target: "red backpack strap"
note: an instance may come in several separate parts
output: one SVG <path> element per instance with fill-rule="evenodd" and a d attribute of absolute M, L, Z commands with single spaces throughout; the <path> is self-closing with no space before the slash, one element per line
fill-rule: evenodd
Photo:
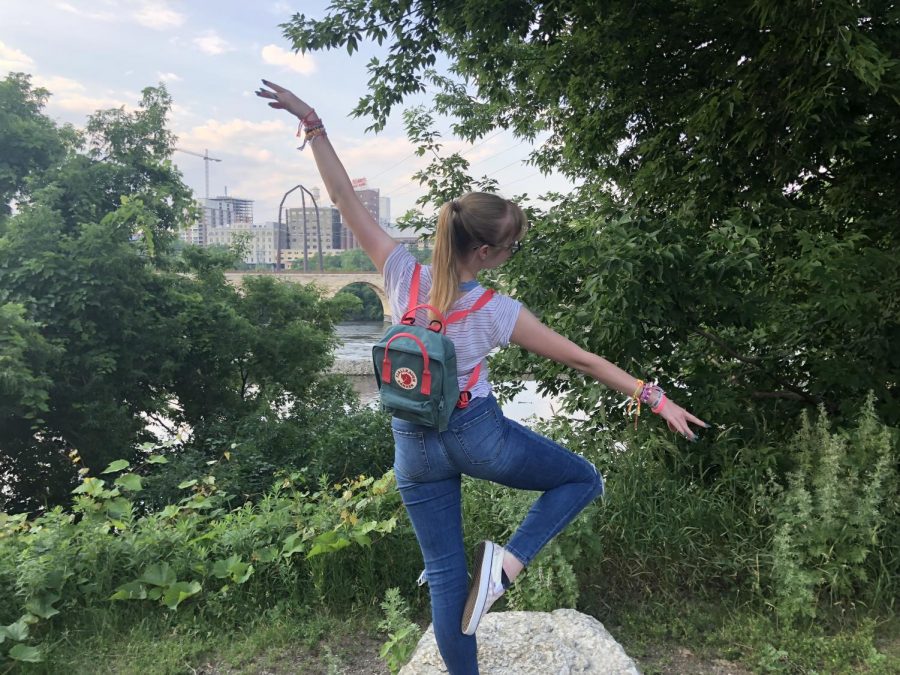
<path fill-rule="evenodd" d="M 446 318 L 445 324 L 449 324 L 460 320 L 466 316 L 484 307 L 495 295 L 495 291 L 488 288 L 470 308 L 458 311 L 451 314 Z M 464 390 L 460 393 L 457 404 L 457 408 L 466 408 L 471 400 L 471 390 L 477 382 L 482 368 L 482 362 L 479 362 L 473 371 L 468 380 Z"/>
<path fill-rule="evenodd" d="M 471 394 L 471 390 L 477 382 L 481 371 L 482 362 L 479 362 L 473 371 L 468 380 L 464 390 L 460 393 L 456 407 L 461 409 L 467 407 L 472 397 Z"/>
<path fill-rule="evenodd" d="M 455 312 L 446 317 L 445 324 L 453 323 L 460 320 L 469 314 L 479 310 L 483 307 L 493 298 L 495 291 L 488 288 L 470 308 Z"/>
<path fill-rule="evenodd" d="M 417 308 L 420 283 L 421 264 L 417 262 L 415 265 L 411 281 L 407 313 L 411 312 Z"/>

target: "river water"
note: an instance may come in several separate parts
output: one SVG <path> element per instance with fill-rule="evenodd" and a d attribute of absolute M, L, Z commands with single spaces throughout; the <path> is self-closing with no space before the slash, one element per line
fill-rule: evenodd
<path fill-rule="evenodd" d="M 377 388 L 371 363 L 371 350 L 390 323 L 374 322 L 355 322 L 341 323 L 336 326 L 336 331 L 341 343 L 335 352 L 336 358 L 339 362 L 363 362 L 372 374 L 365 376 L 348 376 L 362 401 L 374 405 L 377 400 Z M 538 393 L 536 383 L 532 381 L 526 381 L 524 390 L 502 406 L 504 414 L 511 419 L 522 422 L 531 417 L 549 419 L 556 415 L 560 407 L 559 398 L 544 396 Z"/>

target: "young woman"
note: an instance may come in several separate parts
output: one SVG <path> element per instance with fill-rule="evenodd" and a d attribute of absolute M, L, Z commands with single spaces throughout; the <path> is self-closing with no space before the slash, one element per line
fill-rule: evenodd
<path fill-rule="evenodd" d="M 521 425 L 505 418 L 492 394 L 484 361 L 490 350 L 512 342 L 532 352 L 574 368 L 652 408 L 667 422 L 670 429 L 692 440 L 696 436 L 688 424 L 707 425 L 667 398 L 660 388 L 641 382 L 606 360 L 584 350 L 546 326 L 516 300 L 498 293 L 486 305 L 445 328 L 456 349 L 460 391 L 464 390 L 475 367 L 483 364 L 467 407 L 455 409 L 445 432 L 393 418 L 392 427 L 395 444 L 395 471 L 398 487 L 421 548 L 431 597 L 434 632 L 442 656 L 451 675 L 478 673 L 475 632 L 480 619 L 540 550 L 604 490 L 602 477 L 590 462 Z M 439 213 L 432 264 L 422 268 L 419 302 L 426 302 L 442 312 L 470 309 L 483 292 L 476 278 L 479 271 L 496 268 L 516 252 L 528 226 L 520 207 L 495 195 L 471 192 L 443 205 Z M 310 106 L 285 88 L 264 80 L 265 87 L 255 92 L 274 108 L 287 110 L 301 120 L 298 133 L 310 147 L 323 181 L 334 204 L 384 278 L 395 323 L 404 314 L 416 260 L 381 229 L 357 196 L 326 134 L 324 125 Z M 471 584 L 468 579 L 463 540 L 460 485 L 462 473 L 516 488 L 543 492 L 505 547 L 486 540 L 477 547 Z"/>

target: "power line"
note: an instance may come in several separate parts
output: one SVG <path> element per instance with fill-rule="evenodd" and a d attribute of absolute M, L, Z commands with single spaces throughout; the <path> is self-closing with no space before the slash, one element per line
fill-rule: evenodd
<path fill-rule="evenodd" d="M 374 176 L 367 180 L 373 180 L 378 177 L 388 172 L 406 162 L 416 156 L 415 152 L 408 155 L 395 164 L 388 168 L 380 172 Z"/>
<path fill-rule="evenodd" d="M 422 189 L 423 186 L 414 184 L 408 187 L 390 195 L 392 199 L 414 192 L 417 189 Z M 526 158 L 520 158 L 483 176 L 485 177 L 490 177 L 514 165 L 524 162 Z M 497 155 L 493 155 L 486 159 L 492 159 L 502 153 L 498 153 Z"/>

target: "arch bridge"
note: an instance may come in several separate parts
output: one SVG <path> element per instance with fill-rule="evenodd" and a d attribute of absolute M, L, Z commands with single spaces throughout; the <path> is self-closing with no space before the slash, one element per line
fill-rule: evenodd
<path fill-rule="evenodd" d="M 228 282 L 238 287 L 242 285 L 243 278 L 247 276 L 263 276 L 274 277 L 282 281 L 304 284 L 313 284 L 324 290 L 326 297 L 332 297 L 348 286 L 360 283 L 370 287 L 376 294 L 382 304 L 383 312 L 386 321 L 390 321 L 391 312 L 384 286 L 383 276 L 374 272 L 297 272 L 291 271 L 279 272 L 257 271 L 226 272 L 225 277 Z"/>

